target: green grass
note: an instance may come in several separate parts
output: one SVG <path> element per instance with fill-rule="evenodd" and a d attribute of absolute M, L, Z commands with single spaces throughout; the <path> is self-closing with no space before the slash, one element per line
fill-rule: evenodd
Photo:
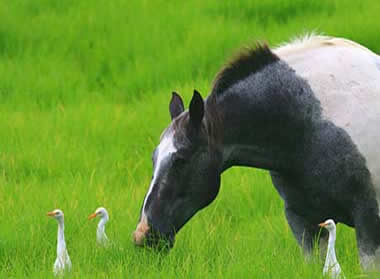
<path fill-rule="evenodd" d="M 47 211 L 58 207 L 65 212 L 67 245 L 73 263 L 72 278 L 286 278 L 321 278 L 323 261 L 316 257 L 310 261 L 305 261 L 284 218 L 282 202 L 274 189 L 266 172 L 245 168 L 234 168 L 224 173 L 221 191 L 214 203 L 194 217 L 178 235 L 175 247 L 169 254 L 158 254 L 149 250 L 136 248 L 131 242 L 131 233 L 135 228 L 143 198 L 151 178 L 151 152 L 169 121 L 168 104 L 171 90 L 178 90 L 188 103 L 193 88 L 197 88 L 206 96 L 216 72 L 236 49 L 257 39 L 265 40 L 274 45 L 310 30 L 352 39 L 380 53 L 379 2 L 370 0 L 358 1 L 317 0 L 213 1 L 135 1 L 13 0 L 0 3 L 0 278 L 51 278 L 55 252 L 57 223 L 45 216 Z M 354 230 L 339 225 L 337 249 L 338 257 L 347 278 L 359 278 L 363 273 L 359 267 Z M 96 221 L 87 221 L 87 217 L 99 205 L 107 206 L 111 219 L 106 229 L 113 244 L 107 249 L 100 249 L 95 242 Z"/>

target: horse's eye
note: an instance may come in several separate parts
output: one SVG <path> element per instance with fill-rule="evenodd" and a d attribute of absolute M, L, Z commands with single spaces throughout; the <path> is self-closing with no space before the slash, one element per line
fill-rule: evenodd
<path fill-rule="evenodd" d="M 182 164 L 186 162 L 187 160 L 184 158 L 186 157 L 178 156 L 175 158 L 175 162 L 178 164 Z"/>

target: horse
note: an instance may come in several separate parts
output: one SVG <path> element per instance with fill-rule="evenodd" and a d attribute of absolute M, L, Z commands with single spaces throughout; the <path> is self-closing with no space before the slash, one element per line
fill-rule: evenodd
<path fill-rule="evenodd" d="M 217 196 L 220 186 L 222 173 L 233 166 L 246 166 L 268 170 L 274 186 L 284 202 L 285 216 L 293 234 L 306 256 L 312 254 L 313 244 L 319 235 L 319 245 L 326 242 L 328 235 L 317 227 L 320 221 L 330 218 L 355 228 L 361 265 L 365 268 L 380 267 L 380 219 L 379 215 L 380 185 L 380 153 L 377 149 L 380 142 L 380 57 L 365 47 L 347 39 L 313 35 L 297 39 L 273 49 L 262 43 L 243 50 L 220 70 L 214 80 L 210 95 L 205 100 L 195 89 L 187 111 L 179 94 L 173 91 L 169 106 L 171 122 L 161 135 L 159 144 L 153 151 L 153 174 L 151 182 L 142 204 L 139 221 L 133 235 L 133 242 L 139 246 L 155 246 L 162 242 L 169 247 L 173 246 L 176 234 L 197 212 L 211 203 Z"/>

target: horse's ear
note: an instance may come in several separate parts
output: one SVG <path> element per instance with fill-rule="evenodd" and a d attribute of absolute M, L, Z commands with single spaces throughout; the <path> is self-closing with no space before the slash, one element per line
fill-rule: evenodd
<path fill-rule="evenodd" d="M 172 97 L 169 105 L 169 109 L 171 117 L 172 120 L 179 115 L 184 111 L 184 105 L 182 99 L 179 94 L 175 93 L 177 92 L 172 92 Z"/>
<path fill-rule="evenodd" d="M 199 128 L 200 125 L 204 115 L 204 102 L 202 97 L 198 91 L 194 90 L 193 96 L 191 100 L 189 108 L 190 120 L 191 124 L 196 128 Z"/>

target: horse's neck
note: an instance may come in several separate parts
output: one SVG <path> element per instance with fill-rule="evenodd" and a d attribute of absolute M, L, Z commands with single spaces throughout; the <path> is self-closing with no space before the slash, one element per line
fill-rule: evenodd
<path fill-rule="evenodd" d="M 298 77 L 288 65 L 281 61 L 267 65 L 259 71 L 241 80 L 236 81 L 222 92 L 213 92 L 216 96 L 218 110 L 222 112 L 224 137 L 223 138 L 223 169 L 236 165 L 250 166 L 273 170 L 287 170 L 291 165 L 295 166 L 296 160 L 301 165 L 305 142 L 309 140 L 315 125 L 321 118 L 321 108 L 310 87 L 305 80 Z"/>
<path fill-rule="evenodd" d="M 256 103 L 242 98 L 238 101 L 242 104 L 235 103 L 236 108 L 232 109 L 228 97 L 220 103 L 224 108 L 224 123 L 223 130 L 224 134 L 223 147 L 223 170 L 233 166 L 245 166 L 256 167 L 269 170 L 286 170 L 295 165 L 303 148 L 303 140 L 305 139 L 306 127 L 302 127 L 286 115 L 277 114 L 278 112 L 270 108 L 266 108 L 259 102 Z M 266 106 L 272 105 L 267 102 Z M 291 160 L 292 164 L 288 164 Z"/>

